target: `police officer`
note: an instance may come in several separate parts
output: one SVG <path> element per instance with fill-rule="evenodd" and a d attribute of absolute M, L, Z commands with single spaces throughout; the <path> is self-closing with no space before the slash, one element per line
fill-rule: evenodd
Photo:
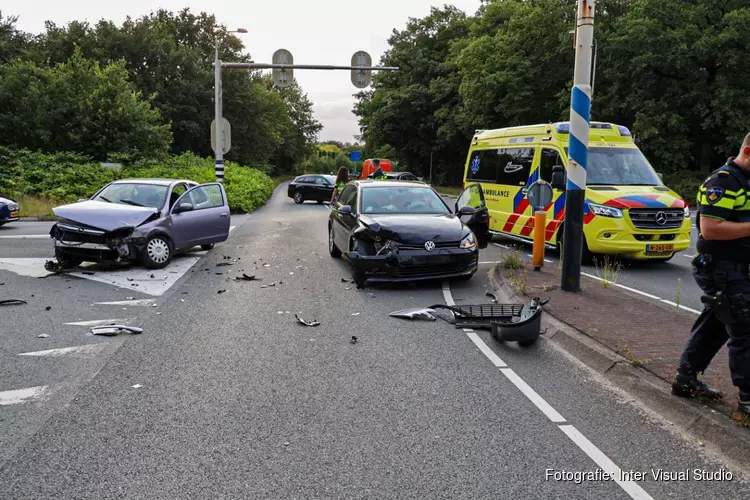
<path fill-rule="evenodd" d="M 380 164 L 380 160 L 375 158 L 372 162 L 373 166 L 375 169 L 373 176 L 374 179 L 387 179 L 387 174 L 381 169 Z"/>
<path fill-rule="evenodd" d="M 698 192 L 698 214 L 696 221 L 698 231 L 697 254 L 693 261 L 693 276 L 705 294 L 702 298 L 705 307 L 693 326 L 690 338 L 681 357 L 677 374 L 672 385 L 673 394 L 684 397 L 721 398 L 723 394 L 696 378 L 698 373 L 703 373 L 717 352 L 728 339 L 729 363 L 733 383 L 739 390 L 738 412 L 750 416 L 750 133 L 745 138 L 738 156 L 729 158 L 725 165 L 714 171 L 703 183 Z"/>

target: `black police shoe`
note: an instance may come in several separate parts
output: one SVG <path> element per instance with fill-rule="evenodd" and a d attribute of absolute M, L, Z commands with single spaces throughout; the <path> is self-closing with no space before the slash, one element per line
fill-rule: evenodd
<path fill-rule="evenodd" d="M 738 412 L 743 415 L 750 416 L 750 392 L 746 392 L 740 391 L 739 394 Z"/>
<path fill-rule="evenodd" d="M 714 399 L 720 399 L 724 396 L 720 391 L 701 381 L 695 375 L 687 375 L 678 373 L 675 378 L 672 384 L 672 394 L 683 397 Z"/>

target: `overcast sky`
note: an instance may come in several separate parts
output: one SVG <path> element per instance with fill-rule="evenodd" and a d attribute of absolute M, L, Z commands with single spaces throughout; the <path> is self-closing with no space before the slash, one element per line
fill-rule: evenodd
<path fill-rule="evenodd" d="M 269 62 L 275 50 L 281 48 L 289 50 L 298 64 L 318 64 L 349 65 L 354 51 L 367 50 L 376 65 L 387 48 L 387 40 L 393 29 L 403 29 L 409 17 L 425 17 L 433 5 L 451 4 L 470 14 L 475 14 L 481 0 L 458 0 L 442 2 L 438 0 L 280 0 L 264 2 L 260 0 L 161 0 L 157 1 L 143 0 L 114 1 L 110 0 L 32 0 L 24 2 L 7 2 L 1 7 L 3 16 L 19 15 L 18 28 L 31 33 L 41 33 L 44 29 L 44 22 L 48 20 L 62 26 L 73 20 L 86 20 L 93 24 L 103 18 L 121 24 L 128 15 L 135 18 L 161 8 L 177 12 L 186 6 L 196 13 L 204 11 L 214 14 L 228 29 L 247 28 L 248 34 L 239 34 L 255 62 Z M 352 142 L 359 130 L 356 118 L 351 112 L 354 101 L 353 94 L 359 91 L 350 83 L 350 73 L 344 71 L 296 70 L 295 76 L 314 103 L 316 117 L 324 126 L 319 139 Z"/>

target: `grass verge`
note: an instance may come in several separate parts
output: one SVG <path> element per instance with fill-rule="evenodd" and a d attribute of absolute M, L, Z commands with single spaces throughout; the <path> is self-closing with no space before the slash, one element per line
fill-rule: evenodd
<path fill-rule="evenodd" d="M 16 201 L 19 203 L 19 215 L 22 217 L 39 217 L 54 221 L 55 218 L 51 208 L 61 205 L 65 203 L 45 197 L 27 196 L 18 198 Z"/>

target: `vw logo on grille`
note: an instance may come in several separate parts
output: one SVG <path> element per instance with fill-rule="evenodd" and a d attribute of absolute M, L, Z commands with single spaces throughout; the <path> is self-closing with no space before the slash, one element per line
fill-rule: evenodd
<path fill-rule="evenodd" d="M 424 245 L 424 248 L 429 252 L 433 251 L 435 248 L 435 243 L 431 241 L 427 241 Z"/>
<path fill-rule="evenodd" d="M 655 220 L 658 225 L 664 225 L 667 221 L 667 214 L 664 212 L 659 211 L 655 216 Z"/>

